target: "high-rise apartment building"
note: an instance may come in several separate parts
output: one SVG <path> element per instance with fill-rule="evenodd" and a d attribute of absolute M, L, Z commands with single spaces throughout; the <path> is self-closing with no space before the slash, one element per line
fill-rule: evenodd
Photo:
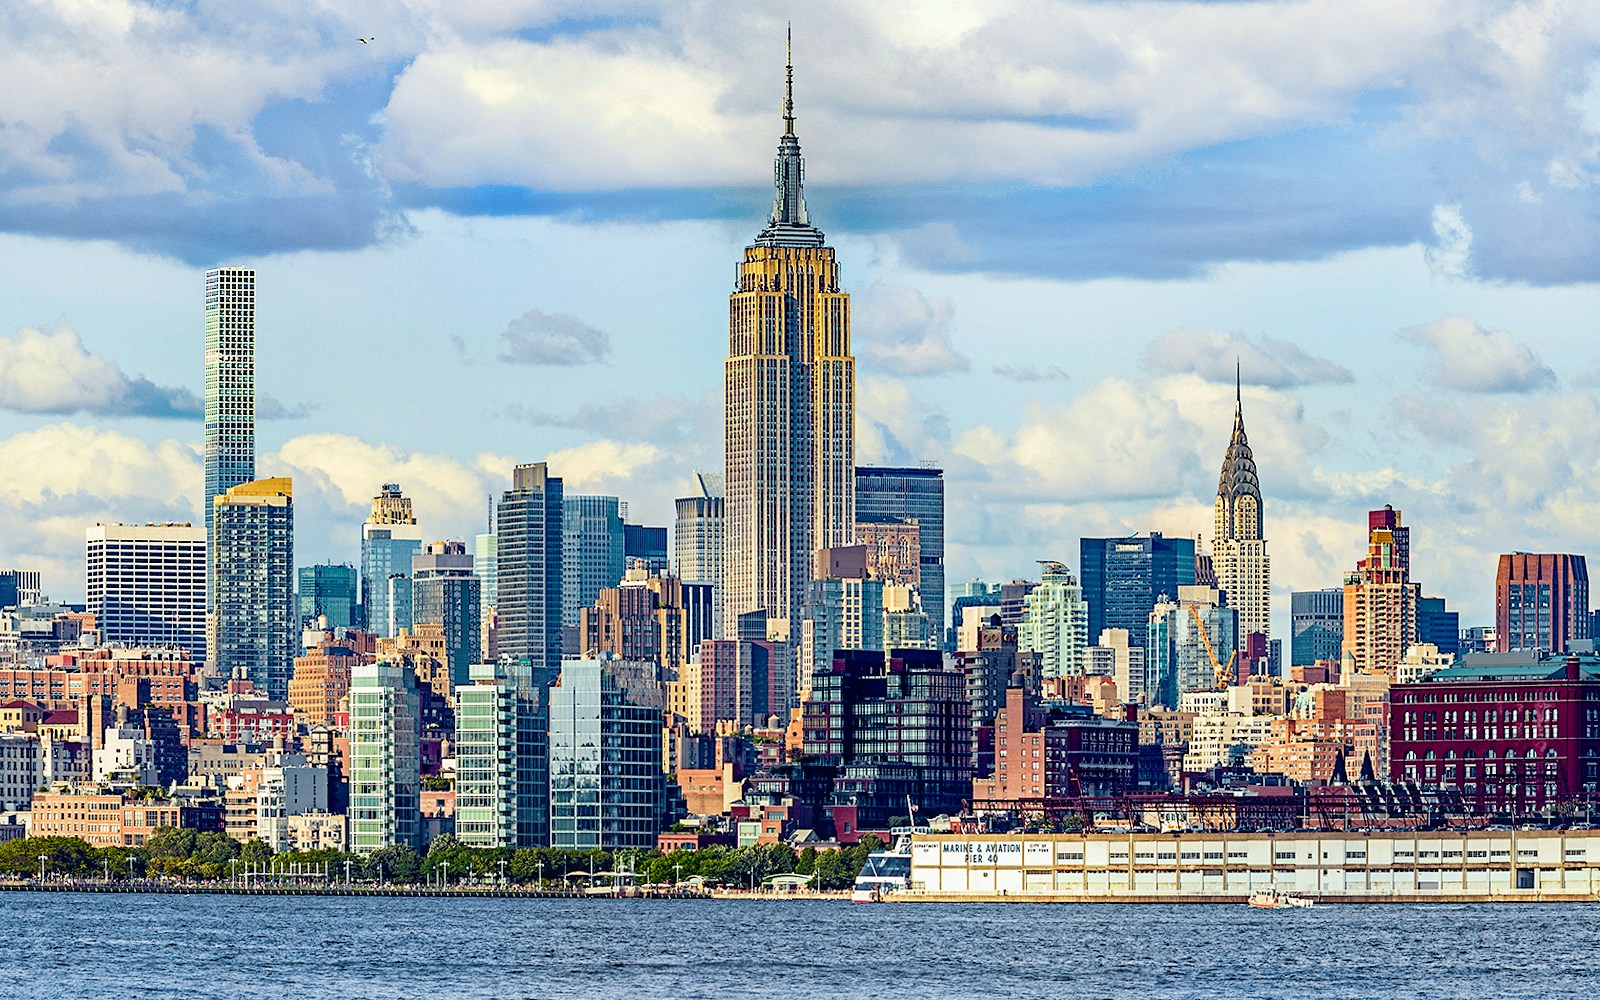
<path fill-rule="evenodd" d="M 796 633 L 814 551 L 847 543 L 855 522 L 854 479 L 855 370 L 850 345 L 849 295 L 840 290 L 838 264 L 821 231 L 811 224 L 804 199 L 802 154 L 794 129 L 791 62 L 784 106 L 785 131 L 777 147 L 775 200 L 767 225 L 745 250 L 730 303 L 730 348 L 725 364 L 726 559 L 727 617 L 764 609 L 778 634 Z"/>
<path fill-rule="evenodd" d="M 1104 629 L 1126 629 L 1132 646 L 1143 649 L 1149 615 L 1159 598 L 1175 599 L 1178 587 L 1195 585 L 1195 541 L 1188 538 L 1168 538 L 1156 531 L 1148 535 L 1113 538 L 1083 538 L 1080 542 L 1080 564 L 1084 599 L 1088 605 L 1088 635 L 1099 636 Z"/>
<path fill-rule="evenodd" d="M 1500 555 L 1496 581 L 1496 627 L 1500 651 L 1537 650 L 1558 654 L 1567 652 L 1572 639 L 1589 639 L 1590 611 L 1586 559 L 1583 555 L 1560 554 L 1536 554 L 1519 552 Z"/>
<path fill-rule="evenodd" d="M 1460 630 L 1459 613 L 1448 609 L 1444 598 L 1432 597 L 1421 597 L 1418 602 L 1417 628 L 1419 644 L 1432 644 L 1439 654 L 1454 655 L 1460 653 Z"/>
<path fill-rule="evenodd" d="M 1409 579 L 1409 528 L 1401 524 L 1401 512 L 1388 505 L 1383 509 L 1369 512 L 1367 557 L 1358 563 L 1356 571 L 1346 576 L 1344 591 L 1344 628 L 1341 655 L 1342 665 L 1358 671 L 1386 672 L 1392 677 L 1409 646 L 1417 641 L 1417 612 L 1421 586 Z"/>
<path fill-rule="evenodd" d="M 1024 597 L 1025 613 L 1018 627 L 1018 647 L 1038 653 L 1042 677 L 1049 678 L 1080 676 L 1083 672 L 1083 651 L 1089 645 L 1088 608 L 1080 586 L 1064 563 L 1049 561 L 1043 563 L 1042 582 Z"/>
<path fill-rule="evenodd" d="M 186 523 L 134 526 L 100 524 L 86 530 L 86 611 L 95 618 L 103 642 L 134 646 L 175 646 L 186 650 L 194 662 L 206 660 L 206 541 L 204 528 Z"/>
<path fill-rule="evenodd" d="M 420 694 L 415 673 L 401 665 L 384 661 L 352 667 L 350 694 L 350 793 L 348 817 L 351 849 L 357 854 L 368 854 L 396 844 L 421 849 Z"/>
<path fill-rule="evenodd" d="M 1100 633 L 1096 645 L 1086 648 L 1084 656 L 1084 671 L 1087 676 L 1111 677 L 1116 681 L 1119 699 L 1122 704 L 1146 704 L 1146 662 L 1144 645 L 1134 645 L 1129 630 L 1120 628 L 1106 628 Z M 1148 632 L 1148 613 L 1146 613 L 1146 628 L 1141 630 L 1141 639 L 1147 642 Z"/>
<path fill-rule="evenodd" d="M 693 495 L 675 500 L 676 518 L 673 533 L 673 560 L 676 573 L 686 583 L 710 584 L 712 588 L 712 638 L 725 638 L 728 630 L 724 620 L 725 588 L 724 580 L 725 530 L 723 476 L 696 472 Z"/>
<path fill-rule="evenodd" d="M 570 628 L 578 627 L 581 610 L 591 606 L 603 588 L 617 586 L 626 568 L 624 523 L 619 498 L 612 496 L 564 495 L 563 526 L 561 625 Z"/>
<path fill-rule="evenodd" d="M 213 540 L 213 499 L 231 488 L 255 480 L 255 270 L 239 268 L 218 268 L 205 272 L 204 508 L 207 543 Z"/>
<path fill-rule="evenodd" d="M 325 617 L 328 629 L 344 629 L 359 626 L 358 577 L 356 569 L 348 564 L 317 564 L 298 568 L 297 609 L 299 620 L 308 626 L 320 616 Z"/>
<path fill-rule="evenodd" d="M 332 725 L 341 702 L 349 693 L 353 669 L 366 659 L 345 643 L 326 636 L 315 647 L 308 649 L 294 661 L 294 671 L 288 686 L 288 699 L 293 709 L 296 723 L 307 727 Z"/>
<path fill-rule="evenodd" d="M 1330 588 L 1316 591 L 1298 591 L 1291 593 L 1291 664 L 1296 665 L 1313 665 L 1321 660 L 1336 662 L 1340 659 L 1344 628 L 1344 593 L 1342 588 Z"/>
<path fill-rule="evenodd" d="M 422 554 L 413 557 L 411 579 L 411 618 L 413 626 L 438 625 L 443 629 L 447 662 L 454 686 L 468 683 L 470 667 L 482 661 L 481 638 L 481 582 L 474 572 L 474 557 L 467 553 L 464 541 L 447 541 L 428 544 Z"/>
<path fill-rule="evenodd" d="M 1257 633 L 1270 638 L 1270 561 L 1263 532 L 1264 512 L 1256 465 L 1246 435 L 1242 412 L 1242 391 L 1236 384 L 1236 408 L 1234 426 L 1222 467 L 1214 510 L 1213 564 L 1219 587 L 1225 592 L 1228 606 L 1237 613 L 1240 632 L 1237 641 L 1241 646 L 1246 636 Z"/>
<path fill-rule="evenodd" d="M 214 600 L 208 648 L 213 676 L 247 678 L 269 698 L 285 700 L 300 629 L 294 602 L 294 511 L 290 478 L 272 478 L 233 486 L 212 500 L 213 540 L 209 578 Z"/>
<path fill-rule="evenodd" d="M 412 558 L 421 551 L 423 535 L 413 512 L 411 500 L 403 495 L 398 484 L 388 482 L 373 499 L 369 516 L 362 526 L 360 580 L 362 607 L 367 630 L 384 637 L 393 637 L 402 623 L 395 622 L 390 603 L 390 577 L 397 575 L 409 576 Z"/>
<path fill-rule="evenodd" d="M 764 640 L 727 639 L 706 641 L 700 644 L 697 656 L 681 668 L 677 680 L 668 685 L 668 710 L 685 723 L 691 733 L 713 735 L 719 722 L 730 721 L 740 726 L 765 727 L 774 715 L 783 717 L 788 710 L 783 691 L 774 644 Z"/>
<path fill-rule="evenodd" d="M 512 488 L 504 493 L 496 514 L 497 571 L 496 638 L 498 655 L 528 659 L 533 666 L 551 677 L 559 669 L 562 648 L 561 611 L 563 592 L 563 525 L 564 503 L 562 479 L 550 475 L 546 463 L 520 464 L 513 471 Z"/>
<path fill-rule="evenodd" d="M 664 717 L 664 693 L 656 664 L 606 659 L 564 659 L 557 682 L 550 690 L 549 755 L 551 847 L 566 850 L 652 848 L 665 821 L 666 791 L 660 748 Z"/>
<path fill-rule="evenodd" d="M 857 467 L 855 471 L 856 522 L 892 522 L 915 523 L 918 535 L 917 557 L 919 569 L 916 585 L 921 595 L 923 609 L 936 636 L 943 636 L 945 628 L 945 504 L 943 470 L 935 468 Z"/>
<path fill-rule="evenodd" d="M 479 847 L 540 847 L 548 845 L 548 730 L 549 686 L 545 677 L 527 662 L 508 658 L 497 663 L 473 664 L 470 683 L 456 687 L 456 803 L 455 808 L 456 836 L 465 845 Z"/>

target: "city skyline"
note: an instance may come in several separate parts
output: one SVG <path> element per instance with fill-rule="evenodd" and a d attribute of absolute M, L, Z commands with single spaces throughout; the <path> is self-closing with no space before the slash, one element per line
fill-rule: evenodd
<path fill-rule="evenodd" d="M 1584 481 L 1600 463 L 1588 318 L 1600 312 L 1584 232 L 1526 247 L 1517 226 L 1593 203 L 1592 158 L 1577 142 L 1600 128 L 1600 89 L 1582 72 L 1597 33 L 1592 20 L 1522 27 L 1470 8 L 1457 21 L 1428 10 L 1393 28 L 1400 39 L 1565 38 L 1503 68 L 1462 97 L 1486 122 L 1473 128 L 1436 90 L 1471 63 L 1381 49 L 1359 68 L 1294 89 L 1273 62 L 1244 44 L 1250 10 L 1176 10 L 1279 103 L 1252 120 L 1234 96 L 1207 90 L 1192 99 L 1231 112 L 1209 131 L 1157 136 L 1183 95 L 1176 79 L 1121 59 L 1072 79 L 1016 39 L 1005 15 L 962 29 L 913 17 L 899 34 L 872 14 L 797 19 L 798 74 L 817 123 L 808 130 L 813 208 L 827 218 L 857 302 L 860 465 L 935 463 L 948 470 L 947 580 L 1025 576 L 1037 558 L 1076 551 L 1076 539 L 1157 530 L 1176 537 L 1209 534 L 1210 480 L 1225 441 L 1235 355 L 1271 509 L 1274 634 L 1287 638 L 1288 592 L 1336 586 L 1363 550 L 1362 513 L 1392 502 L 1416 529 L 1415 573 L 1474 625 L 1492 620 L 1495 555 L 1505 551 L 1584 552 L 1600 499 Z M 19 475 L 0 499 L 0 560 L 43 570 L 51 595 L 81 600 L 82 530 L 93 522 L 201 521 L 197 275 L 215 265 L 257 270 L 258 476 L 294 476 L 300 562 L 352 561 L 354 524 L 382 482 L 405 483 L 428 539 L 471 538 L 517 462 L 544 458 L 572 492 L 623 495 L 640 523 L 667 524 L 693 470 L 718 468 L 716 376 L 729 268 L 771 192 L 765 160 L 777 91 L 781 16 L 744 12 L 683 58 L 662 41 L 705 28 L 705 7 L 685 14 L 583 25 L 445 24 L 447 38 L 408 43 L 401 25 L 375 65 L 355 66 L 323 22 L 329 69 L 303 83 L 259 92 L 254 115 L 220 141 L 251 137 L 283 190 L 316 188 L 318 158 L 283 146 L 286 121 L 349 127 L 353 109 L 387 110 L 387 125 L 355 128 L 361 150 L 404 151 L 421 82 L 483 52 L 526 98 L 557 56 L 620 74 L 611 42 L 640 38 L 644 78 L 683 85 L 632 124 L 664 145 L 655 161 L 621 158 L 601 177 L 556 164 L 531 177 L 466 144 L 441 145 L 440 174 L 400 154 L 372 160 L 381 179 L 414 187 L 385 207 L 383 234 L 232 245 L 203 224 L 164 234 L 114 211 L 65 231 L 30 221 L 14 196 L 0 212 L 0 246 L 17 265 L 0 297 L 0 452 Z M 1186 206 L 1216 226 L 1215 195 L 1231 192 L 1264 217 L 1282 190 L 1242 193 L 1251 178 L 1283 165 L 1300 170 L 1307 198 L 1323 197 L 1320 240 L 1236 231 L 1198 245 L 1156 215 Z M 1053 72 L 1047 95 L 985 95 L 935 67 L 962 42 Z M 865 47 L 930 75 L 932 107 L 909 107 L 873 85 L 865 108 L 846 103 L 851 79 L 840 55 Z M 1051 21 L 1076 46 L 1129 26 L 1180 63 L 1201 50 L 1171 26 L 1124 11 L 1060 7 Z M 1341 201 L 1308 153 L 1333 150 L 1329 162 L 1394 177 L 1398 193 L 1365 208 Z M 1068 236 L 1021 228 L 1003 245 L 974 210 L 987 184 L 1018 188 L 990 205 L 1001 220 L 1043 205 Z M 621 247 L 652 262 L 634 307 L 609 300 L 595 265 Z M 531 142 L 608 140 L 600 123 L 556 126 L 535 101 Z M 1509 158 L 1401 133 L 1455 127 L 1466 141 L 1508 131 Z M 973 142 L 933 157 L 930 141 L 981 135 L 1015 162 L 992 164 Z M 1431 186 L 1422 168 L 1450 149 L 1469 178 Z M 130 174 L 102 183 L 119 208 L 139 205 Z M 1142 83 L 1140 105 L 1106 90 L 1120 68 Z M 457 88 L 440 96 L 500 114 L 483 94 Z M 928 119 L 935 140 L 873 126 Z M 1293 29 L 1313 27 L 1330 8 L 1305 4 Z M 515 306 L 500 292 L 474 301 L 485 286 L 521 286 Z M 1326 42 L 1353 53 L 1353 29 Z M 177 199 L 206 189 L 192 174 Z M 1140 258 L 1161 238 L 1177 249 Z"/>

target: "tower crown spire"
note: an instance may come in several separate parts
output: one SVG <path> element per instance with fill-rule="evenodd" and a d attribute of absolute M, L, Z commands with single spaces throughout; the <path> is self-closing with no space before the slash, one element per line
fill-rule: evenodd
<path fill-rule="evenodd" d="M 1234 425 L 1220 475 L 1218 493 L 1220 497 L 1235 498 L 1246 495 L 1252 496 L 1259 502 L 1261 498 L 1256 466 L 1246 433 L 1242 413 L 1242 379 L 1236 362 L 1236 408 Z"/>
<path fill-rule="evenodd" d="M 794 247 L 819 247 L 824 245 L 824 235 L 810 224 L 803 192 L 803 159 L 794 127 L 792 27 L 787 36 L 785 94 L 782 110 L 784 131 L 780 138 L 775 165 L 775 190 L 773 206 L 767 225 L 755 240 L 756 245 Z"/>

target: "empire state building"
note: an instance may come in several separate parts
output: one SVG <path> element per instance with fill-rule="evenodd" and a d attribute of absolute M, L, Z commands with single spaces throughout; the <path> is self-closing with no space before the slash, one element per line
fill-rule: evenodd
<path fill-rule="evenodd" d="M 854 524 L 854 436 L 855 368 L 850 346 L 849 296 L 840 290 L 836 255 L 809 218 L 803 193 L 803 161 L 795 129 L 792 57 L 788 65 L 783 115 L 784 131 L 778 143 L 773 207 L 766 225 L 745 249 L 730 302 L 730 344 L 725 366 L 725 560 L 726 612 L 730 626 L 741 613 L 766 610 L 770 635 L 797 639 L 799 616 L 817 549 L 850 543 Z"/>

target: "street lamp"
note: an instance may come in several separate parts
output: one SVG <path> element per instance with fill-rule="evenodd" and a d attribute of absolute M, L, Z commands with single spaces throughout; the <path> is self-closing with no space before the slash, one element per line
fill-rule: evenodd
<path fill-rule="evenodd" d="M 500 870 L 500 881 L 503 886 L 506 882 L 506 869 L 507 861 L 503 858 L 498 861 L 498 865 Z"/>
<path fill-rule="evenodd" d="M 441 861 L 442 875 L 441 888 L 448 888 L 448 869 L 449 865 L 447 860 Z"/>
<path fill-rule="evenodd" d="M 48 855 L 46 854 L 41 854 L 38 858 L 40 865 L 40 878 L 41 882 L 45 881 L 47 877 L 46 863 Z"/>
<path fill-rule="evenodd" d="M 352 860 L 346 859 L 344 863 L 346 878 L 346 886 L 349 887 L 351 883 L 351 874 Z"/>
<path fill-rule="evenodd" d="M 107 883 L 109 883 L 109 858 L 103 858 L 104 873 L 103 880 Z"/>
<path fill-rule="evenodd" d="M 238 858 L 234 858 L 229 861 L 230 867 L 230 882 L 237 884 L 237 878 L 236 871 L 239 860 Z"/>
<path fill-rule="evenodd" d="M 538 878 L 539 885 L 542 890 L 544 881 L 543 876 L 543 870 L 545 866 L 544 861 L 540 860 L 537 862 Z"/>

